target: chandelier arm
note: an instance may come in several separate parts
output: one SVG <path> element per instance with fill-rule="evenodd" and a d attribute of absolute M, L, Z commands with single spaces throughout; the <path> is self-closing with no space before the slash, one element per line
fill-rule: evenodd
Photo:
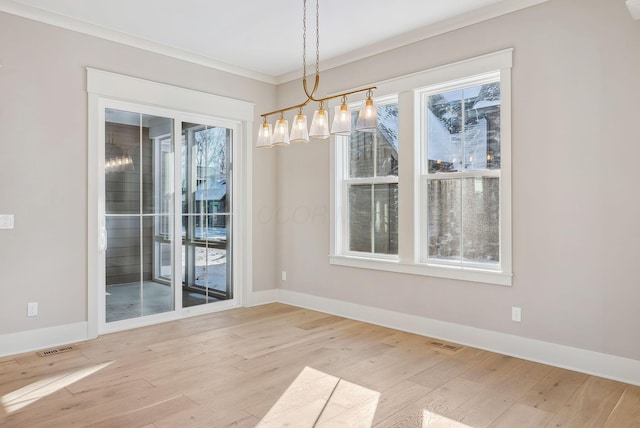
<path fill-rule="evenodd" d="M 313 99 L 313 101 L 320 102 L 322 102 L 338 98 L 344 97 L 358 93 L 372 91 L 378 88 L 375 86 L 371 87 L 365 88 L 347 92 L 318 99 Z"/>
<path fill-rule="evenodd" d="M 260 116 L 265 119 L 269 116 L 286 112 L 291 110 L 304 108 L 307 105 L 312 101 L 317 102 L 323 102 L 338 98 L 344 97 L 358 93 L 364 92 L 368 92 L 377 89 L 377 87 L 374 86 L 351 91 L 329 96 L 327 97 L 317 99 L 310 97 L 302 103 L 262 114 Z"/>
<path fill-rule="evenodd" d="M 303 87 L 304 91 L 308 98 L 308 100 L 319 101 L 314 98 L 314 96 L 319 86 L 320 76 L 316 73 L 314 86 L 311 92 L 308 91 L 306 76 L 303 79 Z"/>

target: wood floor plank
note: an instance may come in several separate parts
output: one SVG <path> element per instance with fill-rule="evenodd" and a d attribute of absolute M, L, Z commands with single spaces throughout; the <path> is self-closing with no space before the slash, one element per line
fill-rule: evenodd
<path fill-rule="evenodd" d="M 454 356 L 450 356 L 410 378 L 411 382 L 412 381 L 430 388 L 435 389 L 441 386 L 471 369 L 485 360 L 491 357 L 491 353 L 467 348 Z"/>
<path fill-rule="evenodd" d="M 139 428 L 154 422 L 165 418 L 187 409 L 198 407 L 198 405 L 184 396 L 178 396 L 162 402 L 155 403 L 146 407 L 132 411 L 128 413 L 105 419 L 86 426 L 93 428 L 107 428 L 118 427 Z"/>
<path fill-rule="evenodd" d="M 451 414 L 454 410 L 470 400 L 487 392 L 487 388 L 480 384 L 464 379 L 456 378 L 429 393 L 426 397 L 424 408 L 432 413 L 443 415 Z"/>
<path fill-rule="evenodd" d="M 536 428 L 545 426 L 553 416 L 553 414 L 548 412 L 518 403 L 517 403 L 512 406 L 489 426 L 491 428 L 512 428 L 516 427 L 521 428 Z"/>
<path fill-rule="evenodd" d="M 621 397 L 626 388 L 624 384 L 617 382 L 590 376 L 577 390 L 571 398 L 556 414 L 547 426 L 552 427 L 572 427 L 579 428 L 602 427 Z"/>
<path fill-rule="evenodd" d="M 102 385 L 95 388 L 88 389 L 77 394 L 70 394 L 66 388 L 50 395 L 24 408 L 16 410 L 6 422 L 7 426 L 25 426 L 26 421 L 32 423 L 45 421 L 53 415 L 61 416 L 65 414 L 79 411 L 89 409 L 97 405 L 125 397 L 134 397 L 139 394 L 147 392 L 155 388 L 145 380 L 132 380 L 118 384 L 107 386 Z"/>
<path fill-rule="evenodd" d="M 380 423 L 407 406 L 424 399 L 432 390 L 429 388 L 410 381 L 403 381 L 382 392 L 375 415 L 374 424 Z"/>
<path fill-rule="evenodd" d="M 487 427 L 497 419 L 511 407 L 514 403 L 509 394 L 502 394 L 493 390 L 488 390 L 483 393 L 475 396 L 462 404 L 454 410 L 444 415 L 451 419 L 468 425 L 475 428 L 482 428 Z"/>
<path fill-rule="evenodd" d="M 353 426 L 446 428 L 517 427 L 628 427 L 639 426 L 640 388 L 468 347 L 445 351 L 430 343 L 434 339 L 283 304 L 271 304 L 250 308 L 240 308 L 102 336 L 97 339 L 76 344 L 72 351 L 41 358 L 34 352 L 0 358 L 0 427 L 5 428 L 30 428 L 107 426 L 148 428 L 245 427 L 290 421 L 299 428 L 302 414 L 322 404 L 318 426 Z M 326 403 L 301 389 L 285 392 L 305 369 L 341 379 L 337 385 L 350 386 L 343 391 L 337 387 Z M 285 400 L 285 409 L 276 418 L 262 420 L 280 400 Z"/>
<path fill-rule="evenodd" d="M 640 428 L 640 387 L 632 386 L 628 386 L 623 393 L 620 399 L 606 421 L 604 427 L 606 428 L 629 427 Z"/>
<path fill-rule="evenodd" d="M 576 391 L 587 379 L 588 375 L 558 368 L 552 368 L 546 376 L 542 379 L 528 392 L 518 401 L 521 404 L 552 413 L 556 413 L 573 395 Z"/>
<path fill-rule="evenodd" d="M 225 428 L 229 427 L 238 428 L 253 428 L 259 423 L 260 419 L 239 409 L 220 410 L 201 405 L 201 406 L 183 411 L 162 419 L 154 424 L 156 428 L 174 428 L 178 427 L 199 428 L 210 428 L 214 427 Z"/>
<path fill-rule="evenodd" d="M 16 360 L 12 358 L 11 359 L 7 359 L 3 360 L 0 361 L 0 374 L 2 374 L 10 372 L 14 372 L 18 366 L 18 364 Z"/>

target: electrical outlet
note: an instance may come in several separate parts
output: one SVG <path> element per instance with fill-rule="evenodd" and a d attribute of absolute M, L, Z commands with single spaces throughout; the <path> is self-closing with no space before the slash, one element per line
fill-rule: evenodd
<path fill-rule="evenodd" d="M 0 215 L 0 229 L 14 229 L 14 215 L 10 214 L 2 214 L 4 215 Z"/>
<path fill-rule="evenodd" d="M 282 271 L 281 273 L 281 277 L 282 281 L 286 281 L 287 279 L 287 273 L 286 271 Z"/>
<path fill-rule="evenodd" d="M 517 322 L 521 322 L 521 313 L 522 315 L 521 308 L 519 307 L 512 307 L 512 321 Z"/>
<path fill-rule="evenodd" d="M 36 302 L 29 302 L 27 308 L 27 316 L 30 317 L 34 317 L 38 315 L 38 303 Z"/>

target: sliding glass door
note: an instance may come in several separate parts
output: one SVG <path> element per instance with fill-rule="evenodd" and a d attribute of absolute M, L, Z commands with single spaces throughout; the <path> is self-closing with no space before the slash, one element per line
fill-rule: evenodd
<path fill-rule="evenodd" d="M 229 299 L 233 296 L 231 264 L 232 198 L 232 179 L 229 156 L 233 134 L 231 129 L 182 122 L 182 262 L 183 308 Z"/>
<path fill-rule="evenodd" d="M 233 183 L 232 158 L 237 127 L 232 124 L 210 118 L 193 118 L 180 113 L 115 102 L 104 110 L 104 153 L 102 177 L 104 261 L 102 331 L 132 327 L 150 321 L 177 318 L 198 308 L 233 299 Z"/>

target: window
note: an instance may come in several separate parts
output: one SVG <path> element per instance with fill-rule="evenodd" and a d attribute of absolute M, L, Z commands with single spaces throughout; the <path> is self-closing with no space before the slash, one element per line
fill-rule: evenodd
<path fill-rule="evenodd" d="M 500 106 L 500 77 L 497 73 L 474 81 L 454 82 L 447 86 L 421 92 L 421 115 L 423 123 L 423 167 L 421 196 L 424 208 L 421 220 L 423 227 L 422 261 L 434 264 L 475 267 L 485 269 L 499 269 L 500 265 Z"/>
<path fill-rule="evenodd" d="M 342 190 L 346 204 L 346 227 L 348 231 L 348 238 L 345 243 L 346 252 L 377 257 L 396 256 L 398 252 L 398 105 L 395 99 L 378 100 L 378 127 L 376 132 L 353 132 L 350 137 L 343 137 L 341 143 L 347 162 Z M 352 111 L 352 127 L 354 130 L 358 111 Z"/>
<path fill-rule="evenodd" d="M 505 285 L 511 285 L 510 80 L 513 51 L 509 49 L 384 82 L 378 86 L 378 131 L 370 134 L 355 132 L 349 137 L 336 137 L 332 152 L 333 171 L 332 180 L 331 264 Z"/>

